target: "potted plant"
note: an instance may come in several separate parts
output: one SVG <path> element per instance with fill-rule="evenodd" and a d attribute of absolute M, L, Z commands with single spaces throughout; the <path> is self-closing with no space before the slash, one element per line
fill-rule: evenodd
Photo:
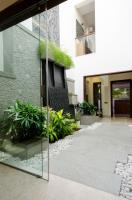
<path fill-rule="evenodd" d="M 97 107 L 90 103 L 86 101 L 84 101 L 84 102 L 80 104 L 80 108 L 82 109 L 84 115 L 94 115 L 96 113 L 97 109 Z"/>

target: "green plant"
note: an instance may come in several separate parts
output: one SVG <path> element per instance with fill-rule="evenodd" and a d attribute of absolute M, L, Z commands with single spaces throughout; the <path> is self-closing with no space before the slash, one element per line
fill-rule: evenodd
<path fill-rule="evenodd" d="M 80 104 L 80 108 L 82 109 L 84 114 L 91 115 L 95 114 L 96 110 L 97 112 L 97 107 L 92 104 L 88 103 L 90 102 L 85 101 L 84 102 Z"/>
<path fill-rule="evenodd" d="M 9 137 L 12 141 L 18 141 L 20 142 L 26 140 L 31 139 L 35 137 L 40 137 L 42 133 L 43 129 L 43 124 L 46 119 L 46 115 L 45 111 L 41 110 L 40 107 L 35 106 L 30 103 L 27 103 L 20 101 L 17 100 L 15 104 L 14 105 L 9 107 L 5 112 L 6 116 L 2 124 L 2 130 L 5 136 L 5 137 Z"/>
<path fill-rule="evenodd" d="M 5 116 L 3 120 L 0 123 L 2 131 L 0 133 L 3 138 L 7 138 L 13 141 L 14 142 L 23 142 L 23 141 L 35 138 L 45 137 L 49 137 L 49 142 L 54 142 L 65 137 L 65 136 L 69 135 L 73 133 L 73 131 L 77 129 L 77 126 L 74 119 L 72 119 L 70 113 L 64 114 L 63 110 L 61 110 L 57 112 L 51 109 L 49 109 L 49 113 L 50 119 L 49 123 L 47 123 L 47 109 L 32 105 L 31 103 L 27 103 L 20 101 L 17 100 L 15 104 L 14 105 L 9 107 L 5 112 Z"/>
<path fill-rule="evenodd" d="M 42 136 L 44 136 L 48 138 L 49 136 L 49 140 L 51 144 L 52 143 L 58 140 L 57 133 L 56 135 L 55 128 L 52 124 L 53 123 L 49 123 L 47 126 L 46 122 L 43 126 L 43 129 Z"/>
<path fill-rule="evenodd" d="M 53 110 L 50 110 L 50 121 L 48 127 L 48 132 L 45 124 L 44 126 L 44 130 L 43 135 L 47 135 L 47 138 L 49 135 L 49 140 L 51 143 L 56 141 L 57 140 L 64 138 L 64 137 L 73 133 L 73 131 L 77 129 L 77 126 L 74 119 L 72 119 L 70 114 L 68 114 L 70 113 L 64 114 L 63 110 L 61 110 L 57 112 Z M 47 130 L 47 133 L 46 132 Z"/>
<path fill-rule="evenodd" d="M 56 63 L 62 65 L 64 68 L 69 69 L 75 66 L 74 65 L 74 64 L 71 57 L 59 47 L 56 43 L 49 41 L 48 44 L 48 51 L 49 57 L 53 59 L 55 62 Z M 41 58 L 44 59 L 46 56 L 46 42 L 44 41 L 40 41 L 39 48 L 39 53 Z"/>
<path fill-rule="evenodd" d="M 45 39 L 44 41 L 40 41 L 39 46 L 39 54 L 41 58 L 46 57 L 46 44 Z"/>

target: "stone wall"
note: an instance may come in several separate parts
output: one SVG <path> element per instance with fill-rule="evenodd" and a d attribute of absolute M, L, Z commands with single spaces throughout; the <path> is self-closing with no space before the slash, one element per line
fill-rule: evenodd
<path fill-rule="evenodd" d="M 4 58 L 4 70 L 2 73 L 0 70 L 0 116 L 3 115 L 4 110 L 10 105 L 18 99 L 19 99 L 31 102 L 36 105 L 40 105 L 40 59 L 38 54 L 39 38 L 38 34 L 39 32 L 39 27 L 33 23 L 33 32 L 31 32 L 23 26 L 19 25 L 12 27 L 8 29 L 3 32 L 3 36 Z M 48 11 L 48 24 L 49 28 L 48 33 L 49 39 L 58 43 L 59 45 L 59 7 L 56 7 Z M 45 38 L 46 34 L 45 21 L 47 13 L 43 12 L 40 17 L 41 29 L 41 37 Z M 39 24 L 39 15 L 35 16 L 32 20 L 36 20 L 36 24 Z"/>
<path fill-rule="evenodd" d="M 48 39 L 51 41 L 53 41 L 59 44 L 60 43 L 60 39 L 59 22 L 59 6 L 55 7 L 47 11 L 48 27 Z M 46 36 L 46 12 L 43 12 L 40 16 L 40 19 L 38 14 L 34 17 L 33 18 L 33 32 L 35 32 L 38 36 L 39 34 L 39 27 L 38 25 L 40 21 L 40 28 L 41 26 L 40 33 L 42 38 L 45 38 Z"/>
<path fill-rule="evenodd" d="M 13 27 L 8 29 L 3 33 L 4 51 L 4 72 L 0 72 L 0 115 L 2 115 L 4 110 L 10 105 L 17 99 L 19 99 L 31 102 L 35 104 L 40 105 L 40 60 L 38 54 L 38 48 L 39 42 L 38 38 L 33 35 L 23 27 L 21 26 L 15 26 Z"/>

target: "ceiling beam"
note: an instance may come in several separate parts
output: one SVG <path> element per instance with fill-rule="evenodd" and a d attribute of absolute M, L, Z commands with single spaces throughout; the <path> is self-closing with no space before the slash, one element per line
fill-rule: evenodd
<path fill-rule="evenodd" d="M 4 10 L 18 1 L 19 0 L 1 0 L 0 3 L 0 12 Z"/>
<path fill-rule="evenodd" d="M 10 5 L 10 6 L 5 8 L 5 9 L 0 12 L 0 31 L 2 31 L 27 19 L 42 12 L 46 10 L 46 8 L 49 9 L 53 7 L 58 5 L 67 0 L 18 0 L 14 0 L 15 2 Z M 1 5 L 1 0 L 0 3 L 0 8 L 2 4 Z M 9 1 L 14 1 L 12 0 L 11 0 Z"/>

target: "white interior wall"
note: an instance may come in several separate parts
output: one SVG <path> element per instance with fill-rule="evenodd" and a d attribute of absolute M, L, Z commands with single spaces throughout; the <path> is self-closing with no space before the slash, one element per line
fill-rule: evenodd
<path fill-rule="evenodd" d="M 75 16 L 78 21 L 81 25 L 83 24 L 85 26 L 82 26 L 84 30 L 85 30 L 85 29 L 87 26 L 85 19 L 82 17 L 78 9 L 75 9 Z"/>
<path fill-rule="evenodd" d="M 93 11 L 89 13 L 88 14 L 83 16 L 83 17 L 86 22 L 86 27 L 94 26 L 93 27 L 95 26 L 95 12 Z"/>
<path fill-rule="evenodd" d="M 95 18 L 96 40 L 96 53 L 91 54 L 78 57 L 75 57 L 75 42 L 76 28 L 75 23 L 76 19 L 75 8 L 74 6 L 83 0 L 68 0 L 68 1 L 60 5 L 60 43 L 63 48 L 67 50 L 68 53 L 72 56 L 75 63 L 75 69 L 69 70 L 67 72 L 68 77 L 75 79 L 75 91 L 78 96 L 78 100 L 81 102 L 83 99 L 83 76 L 88 75 L 96 74 L 113 72 L 131 70 L 132 68 L 132 27 L 131 23 L 132 15 L 132 0 L 101 0 L 99 1 L 95 0 Z"/>

